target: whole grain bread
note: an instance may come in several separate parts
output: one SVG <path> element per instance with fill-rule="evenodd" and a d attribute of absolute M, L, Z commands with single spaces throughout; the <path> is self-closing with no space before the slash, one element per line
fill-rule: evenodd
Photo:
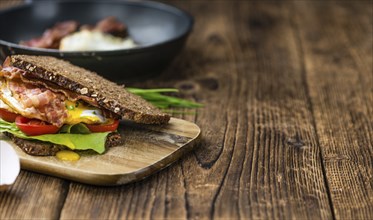
<path fill-rule="evenodd" d="M 132 120 L 138 123 L 151 124 L 163 124 L 169 122 L 170 116 L 163 113 L 158 109 L 140 97 L 125 90 L 124 87 L 119 85 L 104 78 L 93 72 L 74 65 L 66 61 L 52 57 L 44 56 L 16 55 L 12 55 L 10 58 L 10 65 L 27 71 L 27 73 L 24 77 L 31 80 L 35 79 L 40 80 L 87 97 L 96 101 L 97 105 L 114 113 L 122 117 L 122 119 Z"/>
<path fill-rule="evenodd" d="M 30 155 L 39 156 L 54 156 L 59 151 L 68 149 L 66 146 L 54 144 L 53 143 L 34 140 L 30 140 L 19 138 L 10 133 L 6 132 L 4 132 L 5 135 L 9 137 L 12 141 L 26 153 Z M 123 143 L 123 140 L 118 132 L 112 132 L 107 136 L 105 144 L 105 146 L 106 150 L 107 148 L 117 146 Z"/>

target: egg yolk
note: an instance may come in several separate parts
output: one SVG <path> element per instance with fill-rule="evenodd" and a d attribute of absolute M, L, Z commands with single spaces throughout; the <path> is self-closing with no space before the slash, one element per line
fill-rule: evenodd
<path fill-rule="evenodd" d="M 72 151 L 68 150 L 63 150 L 61 151 L 60 151 L 56 153 L 56 157 L 60 160 L 65 161 L 76 161 L 80 159 L 80 155 Z"/>
<path fill-rule="evenodd" d="M 87 106 L 80 102 L 65 101 L 66 107 L 68 111 L 68 116 L 65 123 L 68 124 L 75 124 L 83 122 L 83 123 L 90 124 L 101 123 L 105 123 L 107 120 L 102 114 L 101 110 L 92 106 Z"/>

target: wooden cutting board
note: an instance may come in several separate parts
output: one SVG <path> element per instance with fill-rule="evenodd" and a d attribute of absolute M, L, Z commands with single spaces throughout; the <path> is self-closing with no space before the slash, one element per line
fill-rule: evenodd
<path fill-rule="evenodd" d="M 24 169 L 89 184 L 98 185 L 119 185 L 140 180 L 166 167 L 178 159 L 193 148 L 191 142 L 199 136 L 200 132 L 200 128 L 194 123 L 179 119 L 171 118 L 169 124 L 161 126 L 141 125 L 129 122 L 121 122 L 119 131 L 124 139 L 124 145 L 111 148 L 104 154 L 100 155 L 92 152 L 78 152 L 81 156 L 80 160 L 72 162 L 68 161 L 62 161 L 53 156 L 48 156 L 44 157 L 38 156 L 31 156 L 25 153 L 4 136 L 0 138 L 8 141 L 12 145 L 21 159 L 21 167 Z"/>

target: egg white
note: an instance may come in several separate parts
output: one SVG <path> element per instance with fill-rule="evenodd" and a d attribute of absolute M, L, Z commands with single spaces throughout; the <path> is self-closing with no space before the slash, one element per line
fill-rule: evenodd
<path fill-rule="evenodd" d="M 123 39 L 118 37 L 115 37 L 109 34 L 104 33 L 97 31 L 93 31 L 83 30 L 78 32 L 74 33 L 63 38 L 60 43 L 60 50 L 65 51 L 77 51 L 100 50 L 110 50 L 125 49 L 132 48 L 137 46 L 131 38 L 127 38 Z"/>
<path fill-rule="evenodd" d="M 21 102 L 20 103 L 17 99 L 12 93 L 7 86 L 7 82 L 4 80 L 0 80 L 0 86 L 1 90 L 0 94 L 0 98 L 2 101 L 3 105 L 7 105 L 8 106 L 3 108 L 9 110 L 13 112 L 20 114 L 25 117 L 31 118 L 42 119 L 39 115 L 38 111 L 33 107 L 27 108 L 24 107 Z"/>

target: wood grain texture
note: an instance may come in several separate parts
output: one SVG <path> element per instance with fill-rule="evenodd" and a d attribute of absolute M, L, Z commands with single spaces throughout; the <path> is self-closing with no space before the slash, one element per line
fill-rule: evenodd
<path fill-rule="evenodd" d="M 142 182 L 114 189 L 106 189 L 87 188 L 75 184 L 71 187 L 61 217 L 67 219 L 75 217 L 82 218 L 212 218 L 290 218 L 298 219 L 331 218 L 332 214 L 322 171 L 320 155 L 304 83 L 304 75 L 297 73 L 302 72 L 302 63 L 291 23 L 290 12 L 285 5 L 259 4 L 252 3 L 236 5 L 221 1 L 213 4 L 193 1 L 192 3 L 177 3 L 189 11 L 195 12 L 196 25 L 186 50 L 168 71 L 160 78 L 138 85 L 161 86 L 176 85 L 191 97 L 208 105 L 199 111 L 195 119 L 196 123 L 201 125 L 202 139 L 195 152 L 180 163 Z M 271 36 L 278 32 L 284 33 L 273 41 Z M 92 213 L 90 210 L 100 207 L 101 213 Z M 112 198 L 106 201 L 106 206 L 101 208 L 102 200 Z M 119 198 L 114 194 L 127 195 Z M 80 207 L 73 212 L 74 207 Z"/>
<path fill-rule="evenodd" d="M 54 219 L 58 218 L 60 214 L 58 210 L 62 209 L 67 192 L 69 183 L 63 180 L 31 172 L 21 171 L 21 172 L 17 179 L 15 184 L 11 186 L 9 190 L 0 192 L 0 219 L 28 219 L 32 218 L 45 219 Z"/>
<path fill-rule="evenodd" d="M 202 130 L 201 139 L 197 142 L 193 151 L 171 166 L 139 182 L 113 187 L 98 187 L 72 182 L 24 171 L 8 192 L 0 192 L 0 218 L 24 218 L 99 219 L 275 219 L 373 219 L 373 213 L 373 168 L 373 122 L 372 15 L 372 1 L 237 1 L 175 1 L 164 1 L 178 6 L 195 16 L 195 27 L 186 47 L 170 66 L 158 77 L 128 85 L 142 87 L 176 87 L 180 89 L 182 96 L 205 104 L 204 108 L 196 110 L 196 114 L 177 114 L 173 115 L 196 123 Z M 45 207 L 41 213 L 36 212 L 40 206 Z"/>
<path fill-rule="evenodd" d="M 291 24 L 287 4 L 261 4 L 253 2 L 238 5 L 219 2 L 214 4 L 213 8 L 206 3 L 205 7 L 209 7 L 212 13 L 205 13 L 196 19 L 204 24 L 201 26 L 209 28 L 196 30 L 203 37 L 197 37 L 195 49 L 202 51 L 203 55 L 200 59 L 205 60 L 205 68 L 218 79 L 220 91 L 214 91 L 222 110 L 212 115 L 210 111 L 202 112 L 198 118 L 203 125 L 212 120 L 218 115 L 222 116 L 219 127 L 226 127 L 223 134 L 211 134 L 211 140 L 206 140 L 206 145 L 211 149 L 196 152 L 197 161 L 202 165 L 198 178 L 194 178 L 196 171 L 192 170 L 186 177 L 191 197 L 189 202 L 194 216 L 209 213 L 208 217 L 219 218 L 293 218 L 298 219 L 317 218 L 331 218 L 331 213 L 322 172 L 315 132 L 312 126 L 312 115 L 308 108 L 306 91 L 303 85 L 302 74 L 298 74 L 302 69 L 299 54 Z M 213 22 L 220 25 L 209 26 Z M 201 200 L 204 205 L 201 211 Z"/>
<path fill-rule="evenodd" d="M 363 1 L 356 4 L 349 2 L 337 3 L 297 3 L 298 15 L 298 24 L 301 40 L 304 46 L 304 57 L 311 100 L 313 105 L 315 120 L 322 152 L 325 169 L 335 215 L 339 219 L 371 219 L 373 211 L 373 71 L 372 66 L 373 42 L 373 11 L 372 2 Z M 351 20 L 355 15 L 358 19 Z"/>

